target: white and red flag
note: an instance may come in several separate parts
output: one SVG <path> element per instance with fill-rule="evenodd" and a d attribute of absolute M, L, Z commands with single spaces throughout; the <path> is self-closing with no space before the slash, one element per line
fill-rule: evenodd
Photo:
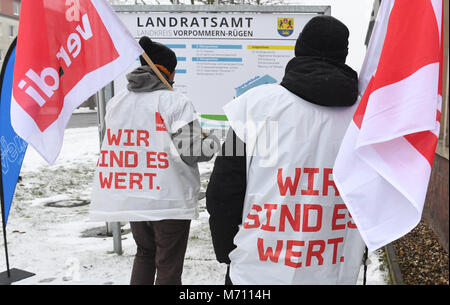
<path fill-rule="evenodd" d="M 54 163 L 62 146 L 64 131 L 74 109 L 100 89 L 112 81 L 129 67 L 143 51 L 121 22 L 105 0 L 70 0 L 66 1 L 56 0 L 24 0 L 21 4 L 21 8 L 14 75 L 11 109 L 11 121 L 16 133 L 35 148 L 48 163 Z"/>
<path fill-rule="evenodd" d="M 360 91 L 362 97 L 342 144 L 334 168 L 334 180 L 368 248 L 372 251 L 397 239 L 406 234 L 417 225 L 421 218 L 440 128 L 440 114 L 442 99 L 442 61 L 443 47 L 442 26 L 443 5 L 442 0 L 383 0 L 378 15 L 360 76 Z"/>

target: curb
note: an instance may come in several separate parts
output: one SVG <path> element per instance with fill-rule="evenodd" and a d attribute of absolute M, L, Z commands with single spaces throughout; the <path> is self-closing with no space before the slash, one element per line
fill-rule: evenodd
<path fill-rule="evenodd" d="M 393 248 L 392 244 L 389 244 L 384 247 L 388 263 L 389 271 L 393 284 L 394 285 L 405 285 L 398 262 L 397 257 Z"/>

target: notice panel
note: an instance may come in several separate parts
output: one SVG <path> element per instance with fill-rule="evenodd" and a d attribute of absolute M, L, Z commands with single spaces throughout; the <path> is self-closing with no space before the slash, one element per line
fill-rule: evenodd
<path fill-rule="evenodd" d="M 294 55 L 294 47 L 296 39 L 306 23 L 317 14 L 282 13 L 198 13 L 182 12 L 184 13 L 118 13 L 121 19 L 132 34 L 137 39 L 143 36 L 149 36 L 152 40 L 165 44 L 176 53 L 178 60 L 174 88 L 188 96 L 193 102 L 197 111 L 203 114 L 223 114 L 222 107 L 236 96 L 236 89 L 243 84 L 256 77 L 268 75 L 273 78 L 279 83 L 283 77 L 285 65 Z M 123 77 L 115 82 L 116 91 L 125 87 L 126 82 Z"/>

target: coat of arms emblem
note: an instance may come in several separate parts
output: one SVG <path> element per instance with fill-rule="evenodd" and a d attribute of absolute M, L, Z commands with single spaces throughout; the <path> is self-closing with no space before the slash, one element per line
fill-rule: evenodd
<path fill-rule="evenodd" d="M 277 21 L 277 29 L 279 34 L 284 37 L 288 37 L 289 36 L 293 33 L 294 29 L 294 18 L 278 18 Z"/>

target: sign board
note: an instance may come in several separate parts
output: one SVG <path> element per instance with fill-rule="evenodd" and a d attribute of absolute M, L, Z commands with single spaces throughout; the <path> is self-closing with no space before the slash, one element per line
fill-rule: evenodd
<path fill-rule="evenodd" d="M 185 6 L 173 5 L 171 6 L 118 6 L 114 7 L 123 23 L 136 39 L 146 36 L 169 47 L 176 53 L 178 60 L 174 85 L 174 89 L 186 94 L 193 102 L 198 112 L 203 114 L 216 115 L 223 115 L 222 107 L 236 96 L 239 87 L 255 78 L 268 75 L 279 83 L 283 78 L 285 65 L 294 55 L 294 47 L 296 40 L 306 23 L 317 14 L 330 14 L 329 6 L 251 6 L 235 5 L 227 6 L 221 5 Z M 115 81 L 115 93 L 127 87 L 125 76 Z M 138 60 L 135 65 L 131 70 L 139 65 Z"/>

